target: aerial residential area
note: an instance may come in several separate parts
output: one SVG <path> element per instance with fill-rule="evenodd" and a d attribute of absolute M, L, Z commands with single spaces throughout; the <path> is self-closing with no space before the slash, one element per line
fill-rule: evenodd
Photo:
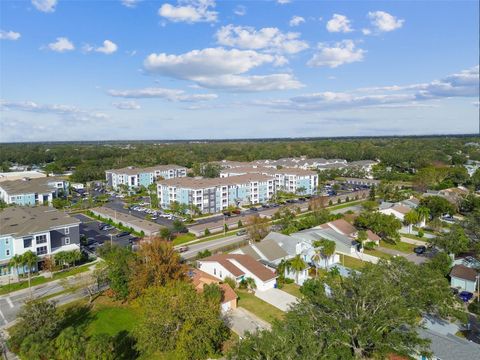
<path fill-rule="evenodd" d="M 8 360 L 473 360 L 480 359 L 480 155 L 479 0 L 438 1 L 194 0 L 8 0 L 0 3 L 0 358 Z"/>

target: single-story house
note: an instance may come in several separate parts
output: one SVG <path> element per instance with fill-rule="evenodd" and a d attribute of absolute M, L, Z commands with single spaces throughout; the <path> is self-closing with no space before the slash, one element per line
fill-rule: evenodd
<path fill-rule="evenodd" d="M 247 278 L 251 278 L 255 281 L 256 289 L 261 291 L 273 288 L 276 286 L 276 279 L 277 275 L 270 269 L 263 265 L 252 257 L 248 255 L 238 254 L 216 254 L 209 257 L 198 260 L 199 269 L 223 281 L 227 277 L 231 277 L 238 283 Z"/>
<path fill-rule="evenodd" d="M 204 285 L 216 284 L 220 287 L 223 293 L 223 296 L 221 304 L 221 311 L 226 312 L 237 307 L 237 296 L 234 290 L 226 283 L 222 283 L 216 278 L 212 276 L 205 272 L 195 268 L 190 268 L 188 271 L 188 276 L 191 280 L 193 285 L 198 292 L 203 292 Z"/>
<path fill-rule="evenodd" d="M 323 224 L 316 228 L 326 229 L 330 228 L 336 231 L 337 233 L 345 235 L 355 240 L 358 236 L 358 229 L 351 224 L 347 221 L 343 219 L 339 219 Z M 367 230 L 367 241 L 372 242 L 378 245 L 380 241 L 380 237 L 374 233 L 370 230 Z"/>
<path fill-rule="evenodd" d="M 386 215 L 393 215 L 399 220 L 403 222 L 404 220 L 405 215 L 411 211 L 412 209 L 409 207 L 402 204 L 401 204 L 382 203 L 378 211 Z"/>
<path fill-rule="evenodd" d="M 459 289 L 463 291 L 475 292 L 476 288 L 477 277 L 479 276 L 478 272 L 474 269 L 463 265 L 454 265 L 450 272 L 451 282 L 451 287 Z"/>

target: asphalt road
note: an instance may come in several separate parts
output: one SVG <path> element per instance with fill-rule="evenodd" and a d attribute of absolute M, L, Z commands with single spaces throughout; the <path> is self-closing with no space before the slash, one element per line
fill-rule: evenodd
<path fill-rule="evenodd" d="M 236 244 L 241 242 L 247 240 L 247 236 L 240 236 L 232 235 L 224 238 L 216 239 L 209 241 L 202 242 L 195 244 L 188 245 L 189 249 L 185 252 L 181 254 L 184 259 L 191 259 L 195 257 L 200 251 L 209 250 L 214 250 L 230 245 Z"/>

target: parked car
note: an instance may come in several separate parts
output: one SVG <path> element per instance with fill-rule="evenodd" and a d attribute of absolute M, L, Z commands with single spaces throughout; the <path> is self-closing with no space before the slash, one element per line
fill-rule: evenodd
<path fill-rule="evenodd" d="M 458 296 L 462 301 L 467 302 L 471 300 L 473 296 L 473 293 L 466 291 L 461 291 Z"/>
<path fill-rule="evenodd" d="M 126 231 L 123 231 L 119 233 L 115 236 L 118 238 L 125 236 L 130 235 L 130 232 Z"/>
<path fill-rule="evenodd" d="M 414 252 L 418 255 L 424 254 L 426 251 L 427 250 L 425 246 L 418 246 L 414 248 Z"/>
<path fill-rule="evenodd" d="M 91 237 L 90 237 L 88 238 L 87 238 L 86 242 L 87 246 L 89 246 L 95 243 L 96 242 L 95 238 Z"/>
<path fill-rule="evenodd" d="M 251 210 L 249 211 L 257 212 L 258 210 L 258 208 L 254 207 L 253 207 L 249 209 Z"/>
<path fill-rule="evenodd" d="M 182 246 L 178 248 L 177 247 L 177 251 L 181 253 L 188 251 L 189 247 L 187 246 Z"/>
<path fill-rule="evenodd" d="M 261 204 L 262 208 L 270 208 L 270 205 L 268 204 L 262 204 L 262 206 Z"/>
<path fill-rule="evenodd" d="M 115 227 L 111 225 L 107 225 L 103 227 L 99 230 L 106 231 L 107 231 L 115 229 Z"/>
<path fill-rule="evenodd" d="M 242 236 L 246 234 L 247 233 L 245 229 L 241 229 L 243 230 L 240 230 L 236 232 L 236 236 Z"/>
<path fill-rule="evenodd" d="M 236 209 L 231 212 L 237 215 L 241 214 L 241 210 L 240 209 Z"/>
<path fill-rule="evenodd" d="M 100 230 L 104 227 L 108 225 L 108 224 L 101 222 L 103 223 L 99 223 L 98 226 L 98 227 Z"/>

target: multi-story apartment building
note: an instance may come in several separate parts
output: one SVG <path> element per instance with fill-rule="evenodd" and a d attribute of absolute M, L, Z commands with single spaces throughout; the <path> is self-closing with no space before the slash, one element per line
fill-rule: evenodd
<path fill-rule="evenodd" d="M 80 221 L 62 212 L 52 208 L 44 206 L 32 207 L 9 207 L 0 212 L 0 275 L 7 275 L 11 273 L 8 264 L 11 258 L 15 255 L 20 255 L 30 250 L 38 255 L 41 263 L 45 256 L 54 254 L 60 251 L 67 251 L 79 249 L 80 238 L 79 227 Z M 21 274 L 23 269 L 18 269 Z"/>
<path fill-rule="evenodd" d="M 245 174 L 243 175 L 219 178 L 175 178 L 159 181 L 157 185 L 159 204 L 164 208 L 169 208 L 171 203 L 174 201 L 184 204 L 197 206 L 203 213 L 213 213 L 221 211 L 232 205 L 233 206 L 264 203 L 269 201 L 274 194 L 275 190 L 275 179 L 271 176 L 260 174 Z"/>
<path fill-rule="evenodd" d="M 187 168 L 176 165 L 159 165 L 157 166 L 144 168 L 130 167 L 119 169 L 106 171 L 106 177 L 107 185 L 116 190 L 119 185 L 126 185 L 130 189 L 142 186 L 147 187 L 153 183 L 159 178 L 168 179 L 187 176 Z"/>
<path fill-rule="evenodd" d="M 39 204 L 51 204 L 52 200 L 59 195 L 68 191 L 69 182 L 63 179 L 55 177 L 45 177 L 41 178 L 36 178 L 32 179 L 28 178 L 24 178 L 20 180 L 9 180 L 0 182 L 0 200 L 1 200 L 8 204 L 15 204 L 29 206 L 33 206 Z"/>
<path fill-rule="evenodd" d="M 275 180 L 275 190 L 278 191 L 280 190 L 294 193 L 298 193 L 311 195 L 314 194 L 318 184 L 318 174 L 313 171 L 296 168 L 287 168 L 279 169 L 257 166 L 259 167 L 242 167 L 223 169 L 220 173 L 220 177 L 228 177 L 249 174 L 261 174 L 273 177 Z"/>

